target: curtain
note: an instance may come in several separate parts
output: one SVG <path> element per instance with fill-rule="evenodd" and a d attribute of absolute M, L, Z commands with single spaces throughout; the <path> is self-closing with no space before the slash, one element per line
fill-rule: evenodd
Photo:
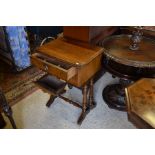
<path fill-rule="evenodd" d="M 25 31 L 25 27 L 23 26 L 6 26 L 5 29 L 7 37 L 11 52 L 14 63 L 16 67 L 17 71 L 20 71 L 30 66 L 31 65 L 30 60 L 30 52 L 29 43 L 27 39 L 27 32 Z"/>

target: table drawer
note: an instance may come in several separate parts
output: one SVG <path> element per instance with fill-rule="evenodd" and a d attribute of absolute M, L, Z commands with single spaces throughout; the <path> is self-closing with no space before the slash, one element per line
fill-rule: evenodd
<path fill-rule="evenodd" d="M 76 67 L 74 67 L 71 65 L 61 61 L 54 58 L 49 57 L 45 55 L 38 53 L 34 53 L 36 54 L 32 54 L 31 58 L 32 64 L 33 64 L 37 67 L 44 71 L 57 77 L 66 81 L 67 81 L 73 77 L 75 74 L 76 76 L 77 70 L 76 72 Z"/>

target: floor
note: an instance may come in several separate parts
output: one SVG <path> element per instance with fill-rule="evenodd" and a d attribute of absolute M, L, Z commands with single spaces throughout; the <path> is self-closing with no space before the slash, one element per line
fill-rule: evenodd
<path fill-rule="evenodd" d="M 126 112 L 121 112 L 116 110 L 110 109 L 108 107 L 104 102 L 102 98 L 102 91 L 105 86 L 110 83 L 115 83 L 119 80 L 116 78 L 112 78 L 110 74 L 106 73 L 95 83 L 94 91 L 95 93 L 95 99 L 97 103 L 97 107 L 91 111 L 83 122 L 81 126 L 77 125 L 76 123 L 77 119 L 80 114 L 81 110 L 69 104 L 65 104 L 67 103 L 61 99 L 57 98 L 51 106 L 52 107 L 48 108 L 45 106 L 46 102 L 49 98 L 49 94 L 43 92 L 40 89 L 22 100 L 17 104 L 13 106 L 14 118 L 16 122 L 18 128 L 31 129 L 134 129 L 135 127 L 127 120 L 127 116 Z M 81 95 L 81 91 L 75 88 L 70 89 L 65 95 L 66 96 L 70 98 L 74 98 L 76 101 L 80 101 Z M 7 129 L 11 128 L 11 126 L 6 117 L 4 118 L 7 122 L 6 130 Z"/>
<path fill-rule="evenodd" d="M 0 61 L 0 86 L 5 94 L 5 98 L 6 97 L 8 102 L 11 106 L 15 104 L 19 101 L 27 96 L 33 92 L 37 89 L 34 83 L 32 82 L 39 78 L 43 76 L 45 73 L 42 71 L 33 66 L 30 67 L 20 72 L 13 72 L 13 70 L 11 66 L 4 62 Z"/>

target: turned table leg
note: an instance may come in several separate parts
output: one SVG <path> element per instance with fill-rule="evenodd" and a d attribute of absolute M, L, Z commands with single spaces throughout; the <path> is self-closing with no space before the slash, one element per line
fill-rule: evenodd
<path fill-rule="evenodd" d="M 86 115 L 89 111 L 89 109 L 87 107 L 87 100 L 88 102 L 87 98 L 88 90 L 87 91 L 88 87 L 86 84 L 83 88 L 82 93 L 83 91 L 83 98 L 82 107 L 82 111 L 80 116 L 77 122 L 79 124 L 81 124 L 84 119 L 86 116 Z"/>
<path fill-rule="evenodd" d="M 94 100 L 94 89 L 93 88 L 94 84 L 93 83 L 93 79 L 91 79 L 90 82 L 90 86 L 89 99 L 89 105 L 90 109 L 92 109 L 96 107 L 96 102 Z"/>
<path fill-rule="evenodd" d="M 87 92 L 88 94 L 87 90 L 87 88 L 88 90 L 87 85 L 85 85 L 83 91 L 83 106 L 82 110 L 85 114 L 86 111 L 87 105 Z"/>
<path fill-rule="evenodd" d="M 3 108 L 3 110 L 5 114 L 8 118 L 13 128 L 16 129 L 17 128 L 14 120 L 12 115 L 12 111 L 11 107 L 7 106 Z"/>
<path fill-rule="evenodd" d="M 14 129 L 16 129 L 16 125 L 12 115 L 12 110 L 8 103 L 7 102 L 5 97 L 1 90 L 0 91 L 0 106 L 1 106 L 4 113 L 8 118 L 9 119 L 11 124 Z"/>

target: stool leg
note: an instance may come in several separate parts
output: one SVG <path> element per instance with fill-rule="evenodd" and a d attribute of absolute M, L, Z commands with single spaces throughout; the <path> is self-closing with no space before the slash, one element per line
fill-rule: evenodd
<path fill-rule="evenodd" d="M 49 108 L 54 101 L 57 96 L 51 95 L 50 98 L 46 104 L 47 108 L 48 106 Z"/>
<path fill-rule="evenodd" d="M 96 102 L 94 100 L 94 94 L 93 83 L 93 79 L 91 79 L 90 82 L 90 86 L 89 99 L 89 105 L 90 109 L 92 109 L 96 107 Z"/>
<path fill-rule="evenodd" d="M 8 103 L 7 102 L 5 97 L 3 93 L 2 92 L 1 90 L 0 92 L 0 103 L 2 107 L 2 109 L 4 113 L 8 118 L 9 119 L 11 124 L 14 129 L 16 129 L 17 128 L 14 120 L 12 114 L 12 110 Z"/>
<path fill-rule="evenodd" d="M 81 114 L 77 122 L 80 126 L 83 120 L 84 120 L 86 116 L 89 111 L 89 109 L 87 109 L 87 93 L 88 93 L 87 89 L 87 85 L 85 85 L 82 91 L 83 91 L 83 97 L 82 110 Z"/>

